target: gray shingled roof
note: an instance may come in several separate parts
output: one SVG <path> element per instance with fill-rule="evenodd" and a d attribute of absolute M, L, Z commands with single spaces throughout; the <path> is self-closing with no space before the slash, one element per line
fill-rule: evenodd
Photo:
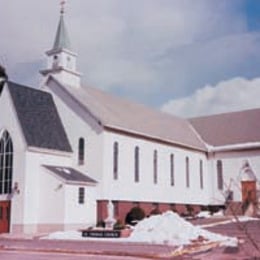
<path fill-rule="evenodd" d="M 74 99 L 74 101 L 80 104 L 81 109 L 83 109 L 85 113 L 89 113 L 99 122 L 104 126 L 113 130 L 120 130 L 130 134 L 134 134 L 154 139 L 163 142 L 167 142 L 186 147 L 199 150 L 206 151 L 205 145 L 197 135 L 193 128 L 187 120 L 161 112 L 143 105 L 128 101 L 122 98 L 116 97 L 98 89 L 89 87 L 85 88 L 73 88 L 70 86 L 61 85 L 54 79 L 55 84 L 48 84 L 51 89 L 55 92 L 55 87 L 58 94 L 61 90 Z"/>
<path fill-rule="evenodd" d="M 189 120 L 193 126 L 200 135 L 205 142 L 213 146 L 222 146 L 227 145 L 249 143 L 256 142 L 260 142 L 260 109 L 251 109 L 253 110 L 248 110 L 221 114 L 194 118 L 189 119 Z"/>
<path fill-rule="evenodd" d="M 58 113 L 52 97 L 49 93 L 45 92 L 35 89 L 16 84 L 17 83 L 9 82 L 7 84 L 9 89 L 18 118 L 26 141 L 28 146 L 43 148 L 62 151 L 71 152 L 72 150 L 70 145 L 62 123 Z"/>
<path fill-rule="evenodd" d="M 67 182 L 73 183 L 80 183 L 95 184 L 98 182 L 77 170 L 70 167 L 56 166 L 47 165 L 43 165 L 43 167 L 50 171 Z"/>

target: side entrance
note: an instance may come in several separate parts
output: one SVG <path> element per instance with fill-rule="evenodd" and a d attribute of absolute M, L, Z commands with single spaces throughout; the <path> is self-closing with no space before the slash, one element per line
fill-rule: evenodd
<path fill-rule="evenodd" d="M 7 233 L 9 232 L 10 224 L 10 205 L 11 205 L 10 201 L 0 201 L 0 233 Z"/>

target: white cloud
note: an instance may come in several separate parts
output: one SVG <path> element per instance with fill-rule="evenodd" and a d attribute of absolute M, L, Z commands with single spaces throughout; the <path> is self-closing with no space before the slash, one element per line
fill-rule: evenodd
<path fill-rule="evenodd" d="M 250 80 L 243 78 L 235 78 L 225 81 L 220 82 L 216 86 L 212 86 L 208 85 L 203 88 L 196 90 L 195 93 L 188 97 L 169 101 L 162 106 L 162 110 L 166 112 L 181 116 L 188 117 L 192 117 L 196 116 L 220 113 L 234 111 L 256 108 L 260 107 L 259 99 L 260 95 L 260 78 L 257 78 Z"/>
<path fill-rule="evenodd" d="M 101 0 L 75 0 L 67 2 L 65 18 L 74 49 L 78 54 L 78 70 L 83 73 L 83 83 L 93 85 L 135 99 L 143 103 L 158 106 L 172 97 L 178 97 L 188 95 L 197 88 L 206 84 L 214 84 L 218 81 L 236 76 L 251 77 L 256 77 L 260 67 L 260 38 L 258 32 L 248 32 L 246 26 L 246 17 L 242 12 L 238 11 L 245 0 L 238 0 L 234 1 L 226 0 L 211 1 L 207 0 Z M 47 0 L 43 1 L 27 0 L 0 1 L 0 16 L 5 26 L 0 26 L 0 62 L 4 61 L 11 79 L 26 84 L 33 83 L 40 67 L 44 60 L 44 52 L 52 47 L 59 17 L 59 1 Z"/>

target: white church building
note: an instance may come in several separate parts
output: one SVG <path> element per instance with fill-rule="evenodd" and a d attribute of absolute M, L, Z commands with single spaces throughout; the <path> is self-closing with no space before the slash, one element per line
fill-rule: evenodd
<path fill-rule="evenodd" d="M 232 202 L 257 202 L 258 180 L 260 176 L 260 109 L 243 111 L 190 119 L 186 119 L 170 115 L 120 98 L 82 84 L 76 67 L 77 55 L 71 48 L 65 25 L 62 11 L 53 47 L 47 53 L 47 67 L 40 72 L 43 76 L 43 84 L 38 88 L 27 87 L 7 80 L 1 89 L 0 98 L 0 109 L 1 113 L 0 124 L 0 232 L 14 232 L 30 233 L 81 228 L 93 225 L 107 217 L 107 201 L 113 201 L 115 218 L 124 221 L 126 215 L 132 207 L 138 206 L 144 209 L 148 216 L 154 207 L 162 211 L 173 209 L 181 214 L 191 208 L 197 212 L 201 206 L 224 206 L 228 198 Z"/>

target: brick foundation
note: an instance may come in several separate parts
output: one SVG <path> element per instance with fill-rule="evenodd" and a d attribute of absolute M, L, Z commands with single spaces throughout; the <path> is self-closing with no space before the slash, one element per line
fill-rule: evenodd
<path fill-rule="evenodd" d="M 114 205 L 114 211 L 115 215 L 114 217 L 118 220 L 124 222 L 127 214 L 133 207 L 138 206 L 142 208 L 145 212 L 146 216 L 149 216 L 152 210 L 156 208 L 162 213 L 166 211 L 171 210 L 176 212 L 181 215 L 186 215 L 190 212 L 188 212 L 187 205 L 183 204 L 164 203 L 148 202 L 144 202 L 122 201 L 113 201 Z M 108 200 L 99 200 L 97 203 L 97 220 L 98 222 L 106 219 L 107 217 L 107 206 Z M 200 210 L 200 205 L 189 205 L 188 207 L 192 208 L 193 215 L 199 212 Z"/>

